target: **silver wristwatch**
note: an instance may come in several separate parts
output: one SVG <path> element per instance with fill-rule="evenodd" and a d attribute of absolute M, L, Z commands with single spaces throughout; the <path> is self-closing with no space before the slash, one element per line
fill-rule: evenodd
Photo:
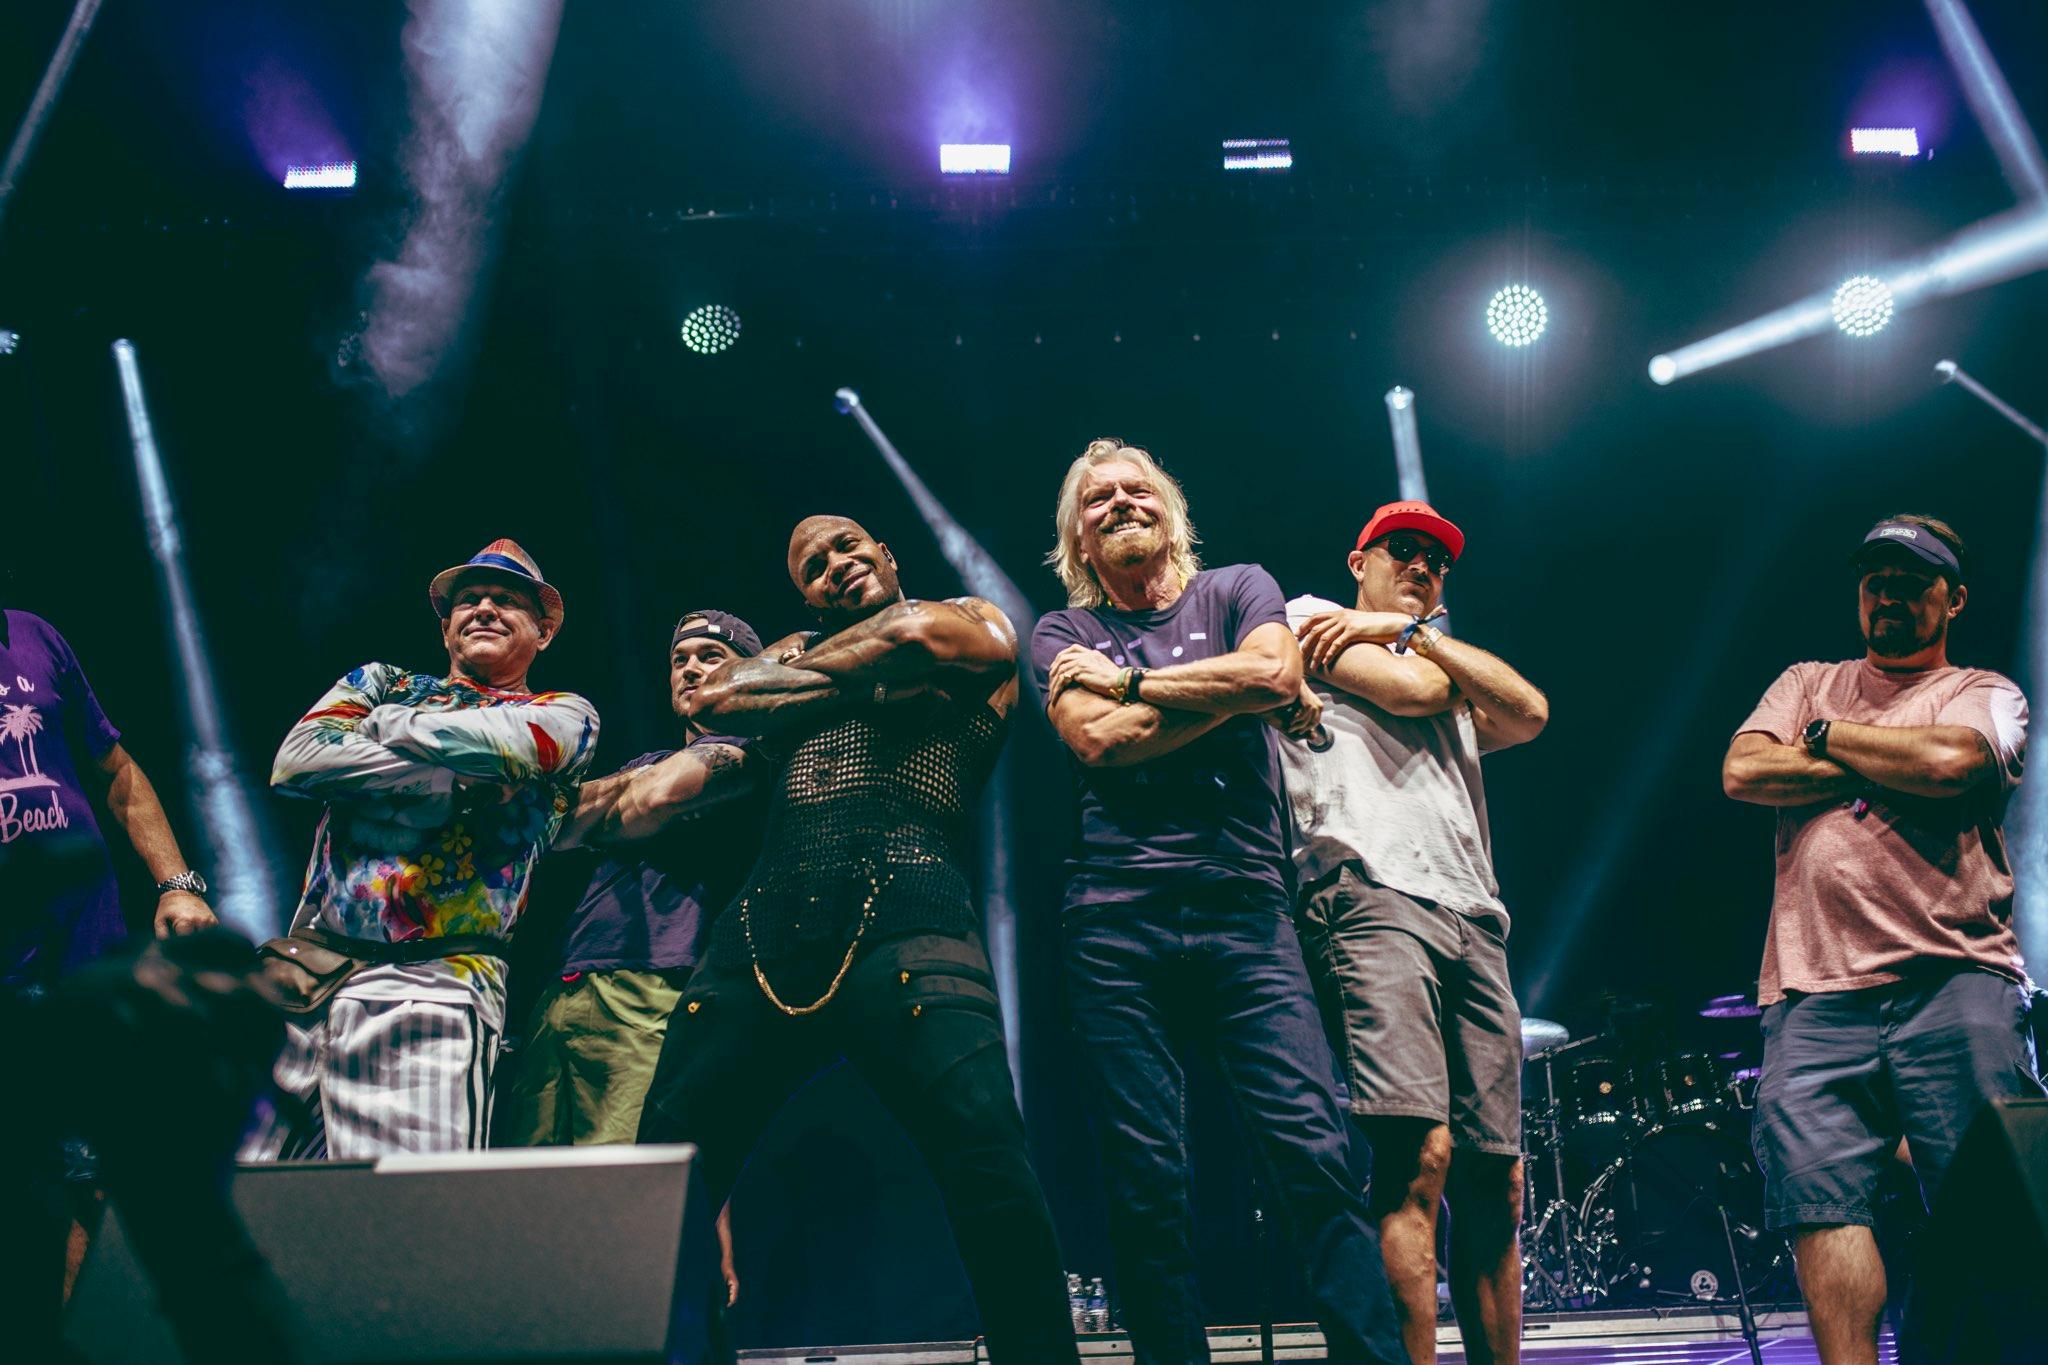
<path fill-rule="evenodd" d="M 175 891 L 180 891 L 203 895 L 208 889 L 208 884 L 202 875 L 195 870 L 188 870 L 156 884 L 159 896 Z"/>

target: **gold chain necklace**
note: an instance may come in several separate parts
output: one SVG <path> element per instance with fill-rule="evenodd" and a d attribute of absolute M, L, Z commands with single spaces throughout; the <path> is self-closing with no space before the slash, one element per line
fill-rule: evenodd
<path fill-rule="evenodd" d="M 893 868 L 887 878 L 879 879 L 870 874 L 870 891 L 864 901 L 860 921 L 838 969 L 822 996 L 808 1006 L 792 1006 L 783 1001 L 772 987 L 763 969 L 751 930 L 749 898 L 743 897 L 739 907 L 742 925 L 755 978 L 770 1004 L 789 1017 L 802 1017 L 821 1011 L 836 995 L 849 971 L 863 937 L 873 920 L 873 907 L 881 889 L 893 879 Z"/>

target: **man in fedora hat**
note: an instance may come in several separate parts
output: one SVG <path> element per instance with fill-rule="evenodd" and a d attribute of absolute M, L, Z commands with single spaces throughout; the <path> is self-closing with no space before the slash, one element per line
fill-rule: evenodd
<path fill-rule="evenodd" d="M 276 1101 L 243 1146 L 243 1159 L 305 1158 L 368 1159 L 395 1152 L 435 1152 L 481 1147 L 488 1131 L 490 1080 L 504 1026 L 504 943 L 524 907 L 534 865 L 575 803 L 577 782 L 594 752 L 598 718 L 587 700 L 571 693 L 529 691 L 527 673 L 536 655 L 552 642 L 563 620 L 562 598 L 521 546 L 504 538 L 432 579 L 429 592 L 450 664 L 444 677 L 371 662 L 346 674 L 287 735 L 276 759 L 271 782 L 281 792 L 325 802 L 292 933 L 362 963 L 336 992 L 294 1020 L 275 1071 Z"/>

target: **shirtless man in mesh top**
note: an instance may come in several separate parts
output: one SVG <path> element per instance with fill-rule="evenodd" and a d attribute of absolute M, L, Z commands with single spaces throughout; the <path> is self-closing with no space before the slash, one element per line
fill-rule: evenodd
<path fill-rule="evenodd" d="M 738 896 L 713 925 L 708 950 L 674 1011 L 640 1126 L 641 1141 L 698 1143 L 707 1198 L 722 1203 L 752 1146 L 787 1098 L 817 1070 L 843 1056 L 868 1082 L 924 1155 L 943 1199 L 982 1318 L 992 1361 L 1017 1364 L 1077 1359 L 1051 1214 L 1030 1163 L 967 865 L 974 802 L 996 761 L 1017 694 L 1015 629 L 999 610 L 981 599 L 907 600 L 890 550 L 846 517 L 816 516 L 799 523 L 789 543 L 788 571 L 823 628 L 776 642 L 758 657 L 728 664 L 688 702 L 692 722 L 722 733 L 758 737 L 771 769 L 763 851 Z"/>

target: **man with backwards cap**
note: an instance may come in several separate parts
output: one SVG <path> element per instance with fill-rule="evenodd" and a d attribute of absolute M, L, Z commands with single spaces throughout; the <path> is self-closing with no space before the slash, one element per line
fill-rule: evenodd
<path fill-rule="evenodd" d="M 1311 686 L 1323 703 L 1321 731 L 1281 746 L 1296 827 L 1297 902 L 1304 946 L 1356 1116 L 1374 1152 L 1369 1196 L 1408 1350 L 1418 1364 L 1436 1359 L 1437 1223 L 1446 1192 L 1451 1210 L 1450 1286 L 1470 1361 L 1519 1360 L 1521 1270 L 1517 1235 L 1521 1204 L 1520 1013 L 1510 984 L 1505 945 L 1509 918 L 1494 875 L 1480 757 L 1536 737 L 1549 717 L 1546 697 L 1500 658 L 1429 624 L 1439 614 L 1447 574 L 1464 549 L 1464 534 L 1425 502 L 1390 502 L 1373 512 L 1346 561 L 1356 587 L 1354 607 L 1307 595 L 1287 603 Z"/>
<path fill-rule="evenodd" d="M 347 673 L 287 735 L 273 767 L 274 788 L 325 803 L 292 932 L 281 948 L 302 963 L 307 945 L 336 951 L 361 964 L 331 996 L 294 1020 L 275 1071 L 276 1101 L 243 1146 L 245 1160 L 326 1156 L 346 1160 L 483 1147 L 488 1132 L 491 1076 L 504 1026 L 504 943 L 524 908 L 535 863 L 575 804 L 577 781 L 591 759 L 599 724 L 591 704 L 573 693 L 529 691 L 528 669 L 562 626 L 562 597 L 515 541 L 501 540 L 433 578 L 429 592 L 449 661 L 445 676 L 370 662 Z"/>
<path fill-rule="evenodd" d="M 704 928 L 734 893 L 756 854 L 760 817 L 745 738 L 709 734 L 688 716 L 687 702 L 723 665 L 761 652 L 759 636 L 743 619 L 720 610 L 686 612 L 673 630 L 667 668 L 672 706 L 684 729 L 684 748 L 644 753 L 608 776 L 583 783 L 577 807 L 555 837 L 554 850 L 590 849 L 600 856 L 563 931 L 558 979 L 545 987 L 534 1007 L 509 1091 L 505 1135 L 520 1145 L 633 1143 L 644 1102 L 678 993 L 699 957 Z M 717 1221 L 729 1301 L 737 1296 L 727 1213 Z"/>
<path fill-rule="evenodd" d="M 1823 1362 L 1875 1362 L 1887 1277 L 1872 1230 L 1874 1191 L 1903 1135 L 1925 1198 L 1933 1200 L 1968 1125 L 1991 1099 L 2041 1095 L 2024 1020 L 2026 980 L 2011 922 L 2014 888 L 2002 830 L 2006 808 L 2021 774 L 2028 711 L 2023 693 L 2003 675 L 1949 663 L 1948 630 L 1968 601 L 1969 555 L 1960 537 L 1941 520 L 1902 514 L 1875 524 L 1852 558 L 1865 655 L 1842 663 L 1798 662 L 1780 676 L 1733 738 L 1723 765 L 1724 790 L 1735 799 L 1777 808 L 1776 881 L 1758 988 L 1765 1042 L 1753 1137 L 1765 1178 L 1768 1226 L 1793 1231 L 1799 1282 Z"/>
<path fill-rule="evenodd" d="M 788 573 L 823 629 L 782 639 L 759 656 L 726 665 L 685 702 L 687 717 L 704 728 L 759 737 L 777 752 L 767 773 L 761 854 L 718 919 L 670 1023 L 638 1133 L 643 1141 L 698 1143 L 708 1198 L 723 1201 L 754 1142 L 790 1095 L 820 1068 L 844 1056 L 904 1127 L 932 1171 L 974 1293 L 993 1362 L 1018 1365 L 1077 1359 L 1055 1229 L 1029 1157 L 968 865 L 976 804 L 998 756 L 1017 694 L 1015 630 L 999 610 L 981 599 L 908 600 L 889 549 L 847 517 L 816 516 L 799 523 L 789 541 Z"/>
<path fill-rule="evenodd" d="M 748 623 L 726 612 L 687 612 L 673 630 L 668 671 L 672 707 L 683 725 L 684 748 L 643 753 L 612 774 L 583 784 L 576 809 L 555 836 L 554 850 L 589 849 L 601 855 L 563 932 L 559 980 L 546 986 L 535 1006 L 509 1097 L 506 1133 L 523 1145 L 634 1142 L 643 1101 L 678 992 L 698 958 L 703 929 L 737 889 L 758 842 L 758 812 L 743 798 L 753 786 L 746 768 L 748 739 L 710 734 L 687 716 L 689 698 L 726 663 L 760 653 L 760 640 Z"/>

